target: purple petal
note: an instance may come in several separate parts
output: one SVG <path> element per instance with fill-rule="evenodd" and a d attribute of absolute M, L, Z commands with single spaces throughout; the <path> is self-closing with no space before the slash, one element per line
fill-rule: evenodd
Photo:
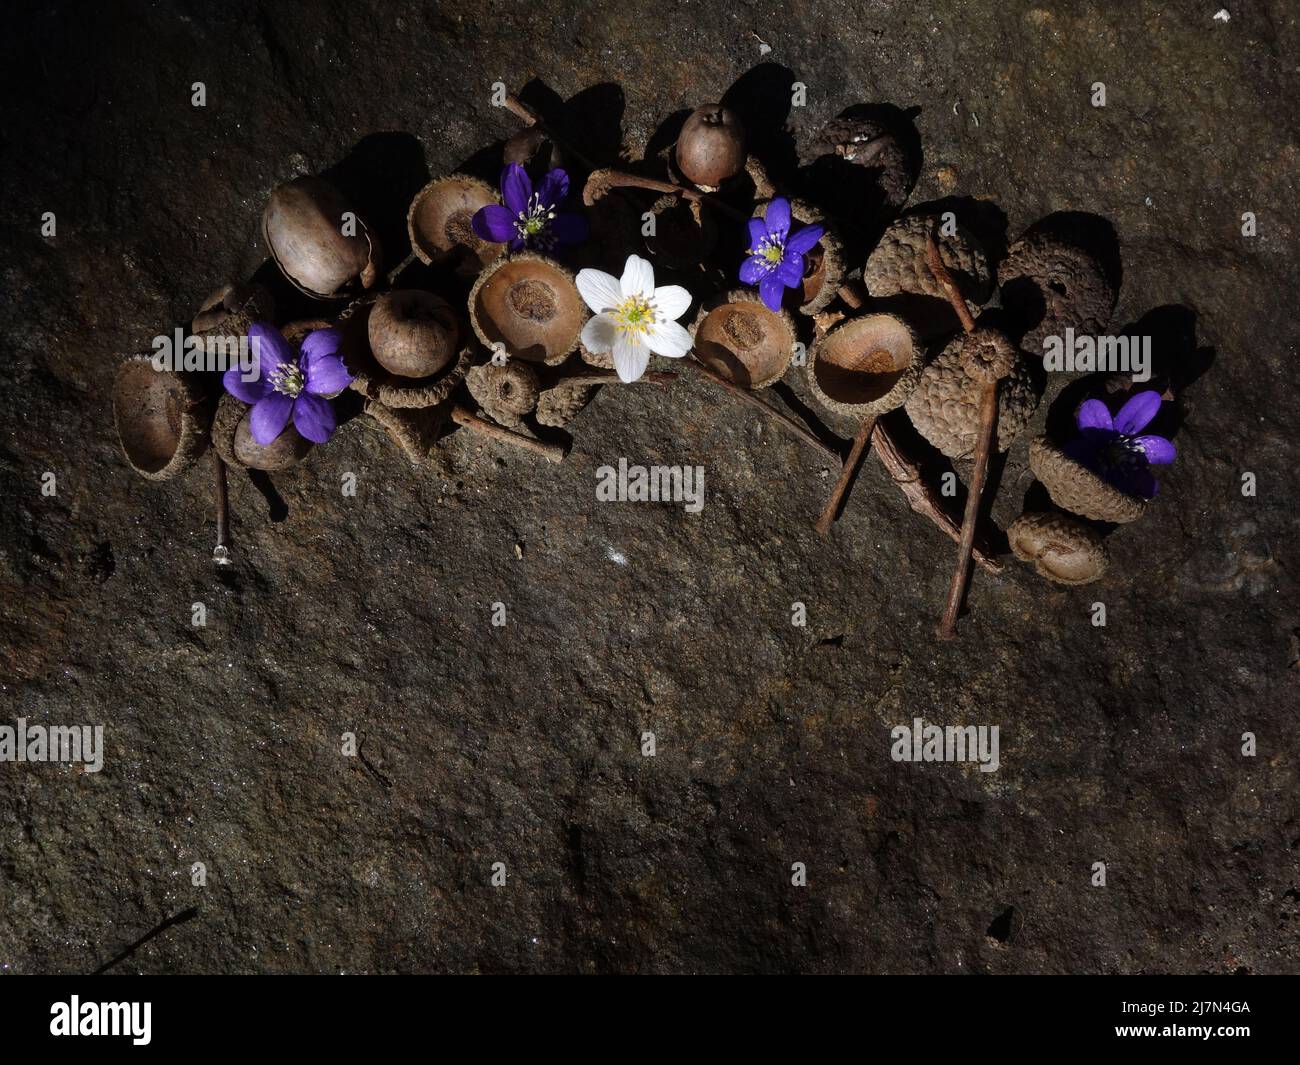
<path fill-rule="evenodd" d="M 806 252 L 816 245 L 824 234 L 824 227 L 820 225 L 808 225 L 789 237 L 786 243 L 786 252 L 794 251 L 801 254 Z"/>
<path fill-rule="evenodd" d="M 264 447 L 270 445 L 283 431 L 288 422 L 295 401 L 286 394 L 274 391 L 254 405 L 250 415 L 250 432 L 255 442 Z"/>
<path fill-rule="evenodd" d="M 309 363 L 304 362 L 305 384 L 306 390 L 317 395 L 330 396 L 340 393 L 352 382 L 353 376 L 347 369 L 341 356 L 337 354 L 326 354 L 317 357 Z"/>
<path fill-rule="evenodd" d="M 1155 417 L 1161 405 L 1161 394 L 1153 390 L 1138 393 L 1128 400 L 1114 418 L 1114 428 L 1123 435 L 1134 435 L 1140 433 Z"/>
<path fill-rule="evenodd" d="M 776 197 L 768 205 L 765 212 L 768 233 L 775 235 L 785 233 L 789 230 L 791 217 L 789 203 L 784 197 Z"/>
<path fill-rule="evenodd" d="M 762 301 L 770 310 L 780 311 L 784 292 L 784 287 L 779 279 L 772 273 L 760 280 L 759 290 Z"/>
<path fill-rule="evenodd" d="M 514 217 L 525 211 L 532 195 L 532 183 L 527 173 L 520 164 L 511 164 L 503 170 L 501 177 L 502 196 L 506 206 Z"/>
<path fill-rule="evenodd" d="M 515 216 L 505 207 L 493 204 L 480 208 L 472 218 L 471 225 L 474 233 L 482 240 L 495 243 L 504 243 L 516 237 L 514 221 Z"/>
<path fill-rule="evenodd" d="M 322 444 L 329 440 L 335 428 L 336 421 L 332 406 L 328 400 L 308 392 L 301 392 L 293 403 L 293 419 L 295 427 L 302 436 L 315 443 Z"/>
<path fill-rule="evenodd" d="M 1142 466 L 1125 466 L 1111 469 L 1107 473 L 1106 478 L 1112 485 L 1125 493 L 1147 499 L 1153 498 L 1158 493 L 1158 485 L 1150 470 Z"/>
<path fill-rule="evenodd" d="M 550 225 L 550 233 L 559 244 L 576 244 L 584 242 L 588 238 L 589 229 L 587 219 L 582 215 L 575 212 L 557 213 Z"/>
<path fill-rule="evenodd" d="M 299 363 L 306 372 L 313 362 L 322 357 L 336 354 L 342 342 L 342 333 L 336 328 L 327 328 L 310 331 L 300 345 Z"/>
<path fill-rule="evenodd" d="M 1080 430 L 1100 430 L 1111 431 L 1114 427 L 1112 417 L 1105 403 L 1095 398 L 1086 400 L 1079 408 L 1076 417 L 1077 423 Z"/>
<path fill-rule="evenodd" d="M 795 288 L 802 284 L 804 265 L 803 255 L 787 251 L 782 261 L 778 266 L 775 272 L 777 277 L 785 287 Z"/>
<path fill-rule="evenodd" d="M 739 278 L 742 283 L 748 285 L 757 285 L 770 271 L 766 261 L 757 256 L 751 256 L 744 261 L 740 267 Z"/>
<path fill-rule="evenodd" d="M 549 171 L 544 177 L 538 189 L 539 202 L 551 208 L 564 201 L 567 196 L 569 187 L 569 179 L 567 174 L 563 169 L 557 168 Z"/>
<path fill-rule="evenodd" d="M 265 322 L 255 322 L 250 325 L 248 335 L 249 341 L 261 368 L 261 377 L 269 377 L 282 364 L 296 365 L 297 360 L 291 346 L 274 326 Z"/>
<path fill-rule="evenodd" d="M 225 371 L 222 379 L 225 390 L 238 399 L 249 404 L 255 404 L 267 395 L 273 387 L 265 375 L 260 375 L 250 380 L 245 380 L 242 369 L 236 365 Z"/>
<path fill-rule="evenodd" d="M 1172 463 L 1177 455 L 1176 446 L 1166 438 L 1156 435 L 1144 435 L 1136 437 L 1134 442 L 1142 448 L 1146 459 L 1148 463 L 1161 465 Z"/>
<path fill-rule="evenodd" d="M 757 249 L 766 236 L 768 231 L 766 224 L 762 218 L 752 218 L 748 220 L 749 240 L 749 249 L 753 250 Z"/>

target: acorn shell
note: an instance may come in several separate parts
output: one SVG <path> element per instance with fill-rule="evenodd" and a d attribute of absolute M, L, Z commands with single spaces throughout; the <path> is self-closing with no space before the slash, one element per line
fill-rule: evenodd
<path fill-rule="evenodd" d="M 1032 230 L 1013 243 L 998 270 L 1003 306 L 1026 321 L 1029 328 L 1021 340 L 1021 348 L 1034 357 L 1043 355 L 1043 340 L 1050 336 L 1063 336 L 1067 327 L 1084 334 L 1100 334 L 1109 323 L 1118 296 L 1102 264 L 1090 251 L 1072 244 L 1049 232 Z"/>
<path fill-rule="evenodd" d="M 1047 512 L 1027 512 L 1018 517 L 1006 530 L 1012 551 L 1019 560 L 1034 564 L 1035 571 L 1048 580 L 1065 585 L 1083 585 L 1099 579 L 1108 566 L 1108 553 L 1099 531 L 1067 515 Z"/>
<path fill-rule="evenodd" d="M 1146 500 L 1121 491 L 1081 464 L 1074 461 L 1045 436 L 1040 436 L 1030 444 L 1029 463 L 1034 474 L 1047 490 L 1054 503 L 1066 510 L 1090 519 L 1115 523 L 1131 522 L 1142 516 L 1146 508 Z"/>
<path fill-rule="evenodd" d="M 262 233 L 269 253 L 286 278 L 303 292 L 318 299 L 345 298 L 355 287 L 370 288 L 378 278 L 381 256 L 377 239 L 335 186 L 320 177 L 304 176 L 280 185 L 271 193 L 262 216 Z M 344 213 L 354 214 L 357 231 L 352 236 L 343 235 Z"/>
<path fill-rule="evenodd" d="M 453 308 L 443 297 L 422 290 L 406 289 L 383 293 L 373 302 L 368 321 L 368 338 L 371 351 L 377 362 L 395 376 L 409 378 L 426 378 L 439 373 L 455 358 L 459 350 L 460 326 Z"/>
<path fill-rule="evenodd" d="M 919 335 L 927 339 L 954 331 L 960 324 L 945 293 L 928 267 L 928 235 L 935 232 L 941 258 L 973 316 L 989 298 L 994 288 L 994 277 L 982 245 L 973 234 L 959 225 L 953 235 L 943 235 L 940 215 L 914 214 L 899 219 L 888 227 L 863 266 L 863 280 L 871 296 L 877 299 L 895 299 L 894 309 L 912 322 Z"/>
<path fill-rule="evenodd" d="M 453 361 L 434 374 L 419 379 L 393 374 L 379 363 L 370 347 L 369 326 L 371 313 L 378 296 L 368 295 L 354 300 L 340 315 L 336 324 L 342 336 L 339 352 L 347 367 L 354 377 L 349 387 L 370 399 L 396 409 L 423 408 L 441 404 L 463 382 L 478 347 L 471 338 L 462 343 Z"/>
<path fill-rule="evenodd" d="M 480 274 L 469 295 L 468 304 L 471 323 L 480 341 L 491 351 L 497 343 L 503 344 L 508 355 L 529 362 L 558 365 L 576 348 L 589 314 L 576 286 L 572 273 L 549 258 L 530 252 L 524 252 L 492 262 Z"/>
<path fill-rule="evenodd" d="M 197 378 L 182 372 L 156 369 L 150 357 L 142 355 L 122 362 L 117 368 L 112 393 L 112 404 L 115 428 L 124 454 L 133 469 L 147 479 L 161 481 L 170 479 L 194 464 L 207 448 L 214 404 L 204 394 Z"/>
<path fill-rule="evenodd" d="M 810 316 L 820 312 L 834 299 L 844 281 L 847 268 L 841 235 L 834 223 L 829 221 L 814 205 L 802 200 L 789 200 L 791 217 L 804 225 L 821 224 L 825 231 L 816 246 L 804 255 L 804 275 L 800 296 L 799 312 Z M 756 215 L 765 218 L 770 201 L 757 204 Z"/>
<path fill-rule="evenodd" d="M 980 406 L 984 384 L 961 358 L 966 337 L 962 334 L 954 337 L 935 360 L 925 367 L 916 388 L 906 402 L 906 411 L 917 430 L 942 453 L 953 459 L 969 459 L 975 448 L 980 426 Z M 998 383 L 997 449 L 1004 452 L 1030 422 L 1039 400 L 1039 393 L 1032 375 L 1023 358 L 1017 356 L 1012 372 Z"/>
<path fill-rule="evenodd" d="M 498 423 L 510 427 L 517 427 L 523 424 L 524 417 L 534 411 L 538 405 L 539 389 L 537 373 L 531 365 L 517 360 L 510 360 L 504 365 L 497 365 L 490 362 L 470 368 L 466 379 L 469 391 L 482 410 Z"/>
<path fill-rule="evenodd" d="M 912 329 L 902 318 L 888 314 L 870 314 L 844 321 L 831 329 L 815 343 L 808 365 L 807 376 L 813 393 L 829 410 L 859 419 L 880 415 L 903 404 L 916 385 L 921 375 L 925 350 Z"/>
<path fill-rule="evenodd" d="M 770 310 L 754 290 L 737 289 L 717 298 L 701 308 L 692 328 L 695 356 L 703 365 L 735 384 L 751 389 L 765 388 L 782 377 L 792 361 L 798 333 L 788 312 Z"/>
<path fill-rule="evenodd" d="M 212 426 L 212 443 L 226 464 L 233 467 L 275 471 L 291 467 L 301 462 L 313 446 L 312 442 L 301 436 L 290 420 L 282 433 L 270 444 L 263 448 L 254 441 L 249 430 L 248 416 L 253 408 L 228 393 L 221 397 Z"/>
<path fill-rule="evenodd" d="M 738 116 L 730 109 L 717 103 L 697 107 L 686 120 L 673 151 L 673 158 L 677 169 L 689 182 L 706 191 L 714 191 L 743 168 L 746 158 L 744 127 Z"/>
<path fill-rule="evenodd" d="M 481 240 L 472 230 L 472 218 L 482 207 L 500 203 L 496 192 L 484 182 L 468 175 L 453 174 L 430 182 L 415 195 L 408 210 L 407 225 L 412 251 L 423 264 L 430 265 L 459 250 L 467 252 L 483 264 L 493 261 L 505 250 L 506 244 Z"/>

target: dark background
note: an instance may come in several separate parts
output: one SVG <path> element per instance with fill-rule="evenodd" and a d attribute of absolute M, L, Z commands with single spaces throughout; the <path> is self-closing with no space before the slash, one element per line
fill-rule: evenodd
<path fill-rule="evenodd" d="M 4 38 L 3 383 L 0 408 L 0 719 L 106 725 L 106 768 L 0 764 L 0 972 L 92 971 L 169 915 L 199 907 L 116 966 L 118 971 L 514 971 L 1280 972 L 1298 969 L 1300 816 L 1296 775 L 1300 624 L 1296 595 L 1297 213 L 1300 29 L 1289 3 L 1191 3 L 668 3 L 258 4 L 44 4 L 11 12 Z M 1013 559 L 998 579 L 977 571 L 959 641 L 940 646 L 931 635 L 951 572 L 953 545 L 913 513 L 871 457 L 829 539 L 812 532 L 835 470 L 703 382 L 604 391 L 576 422 L 574 453 L 558 468 L 457 432 L 418 470 L 361 419 L 276 483 L 284 515 L 242 476 L 231 481 L 237 565 L 216 578 L 208 468 L 159 486 L 133 476 L 118 450 L 107 400 L 116 361 L 189 318 L 210 290 L 262 264 L 258 215 L 276 183 L 349 160 L 381 228 L 401 233 L 401 198 L 518 128 L 489 98 L 496 80 L 551 106 L 572 98 L 593 155 L 639 154 L 665 116 L 716 98 L 759 63 L 768 82 L 803 80 L 808 104 L 756 133 L 777 151 L 855 102 L 886 102 L 914 112 L 925 152 L 912 204 L 950 195 L 988 199 L 1006 214 L 1006 240 L 1051 211 L 1092 211 L 1115 227 L 1124 270 L 1112 332 L 1150 332 L 1194 373 L 1177 402 L 1179 456 L 1148 516 L 1112 536 L 1109 574 L 1082 590 L 1051 587 Z M 888 728 L 913 719 L 1001 726 L 1001 771 L 891 762 Z M 706 508 L 594 503 L 595 467 L 619 460 L 706 465 Z M 1005 526 L 1031 489 L 1024 437 L 1010 452 L 992 515 Z M 360 733 L 367 762 L 339 757 L 342 732 Z M 208 628 L 190 627 L 192 602 L 208 604 Z M 1108 887 L 1090 887 L 1092 862 L 1108 863 Z M 641 731 L 657 733 L 658 756 L 640 757 Z M 494 861 L 508 864 L 508 887 L 488 886 Z M 808 628 L 788 623 L 794 600 L 808 604 Z M 41 212 L 56 212 L 58 237 L 40 237 Z M 1260 234 L 1242 238 L 1241 212 L 1256 212 Z M 1032 431 L 1040 431 L 1063 378 L 1053 383 Z M 492 602 L 508 604 L 507 627 L 489 625 Z M 794 861 L 807 863 L 808 887 L 789 886 Z M 58 474 L 58 497 L 39 495 L 45 470 Z M 1257 734 L 1258 757 L 1240 756 L 1242 732 Z M 1241 497 L 1241 472 L 1257 475 L 1258 497 Z M 358 474 L 356 499 L 339 495 L 345 471 Z M 1107 107 L 1090 106 L 1093 82 L 1106 82 Z M 207 888 L 190 886 L 193 862 L 207 865 Z M 202 80 L 208 106 L 191 107 L 191 83 Z"/>

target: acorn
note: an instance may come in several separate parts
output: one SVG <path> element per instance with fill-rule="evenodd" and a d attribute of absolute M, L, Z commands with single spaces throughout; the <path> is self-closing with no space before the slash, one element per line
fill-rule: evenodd
<path fill-rule="evenodd" d="M 321 177 L 303 176 L 278 186 L 270 195 L 262 217 L 263 236 L 269 253 L 287 279 L 306 294 L 318 298 L 345 298 L 356 282 L 365 290 L 373 286 L 378 277 L 381 257 L 377 240 L 337 188 Z M 356 228 L 352 235 L 344 235 L 349 223 Z"/>
<path fill-rule="evenodd" d="M 1068 515 L 1046 512 L 1025 512 L 1008 526 L 1007 533 L 1012 551 L 1019 560 L 1034 564 L 1035 571 L 1048 580 L 1065 585 L 1083 585 L 1099 579 L 1108 566 L 1108 552 L 1100 533 L 1092 527 Z"/>
<path fill-rule="evenodd" d="M 813 393 L 829 410 L 861 420 L 882 414 L 903 404 L 921 377 L 925 349 L 904 319 L 888 314 L 869 314 L 844 321 L 830 330 L 814 344 L 806 373 Z"/>
<path fill-rule="evenodd" d="M 696 109 L 687 119 L 678 138 L 674 153 L 677 169 L 693 184 L 703 189 L 714 191 L 743 168 L 746 160 L 744 127 L 734 112 L 720 104 L 707 104 Z"/>
<path fill-rule="evenodd" d="M 239 337 L 246 336 L 249 328 L 255 321 L 272 321 L 275 317 L 275 302 L 269 291 L 261 284 L 237 282 L 225 285 L 213 292 L 202 304 L 191 323 L 191 333 Z"/>
<path fill-rule="evenodd" d="M 730 382 L 751 389 L 765 388 L 781 378 L 792 361 L 797 338 L 794 322 L 785 310 L 771 311 L 754 290 L 737 289 L 718 297 L 701 308 L 692 328 L 695 358 L 706 367 Z"/>
<path fill-rule="evenodd" d="M 482 240 L 472 230 L 472 218 L 482 207 L 499 203 L 497 193 L 484 182 L 468 175 L 453 174 L 430 182 L 415 195 L 408 210 L 407 225 L 412 251 L 423 264 L 430 265 L 461 249 L 476 259 L 480 266 L 498 257 L 506 245 Z"/>
<path fill-rule="evenodd" d="M 589 316 L 588 310 L 577 289 L 572 273 L 551 259 L 531 252 L 525 252 L 491 262 L 480 274 L 469 295 L 468 303 L 471 323 L 478 338 L 491 351 L 500 343 L 509 356 L 529 362 L 555 365 L 563 362 L 577 346 L 581 332 Z"/>
<path fill-rule="evenodd" d="M 1115 523 L 1131 522 L 1142 516 L 1148 503 L 1143 498 L 1123 492 L 1086 467 L 1072 459 L 1045 436 L 1040 436 L 1030 444 L 1029 463 L 1034 474 L 1047 490 L 1053 502 L 1064 509 L 1093 520 Z"/>
<path fill-rule="evenodd" d="M 1025 351 L 1036 357 L 1043 355 L 1043 340 L 1050 336 L 1063 336 L 1067 327 L 1085 335 L 1101 333 L 1110 322 L 1117 298 L 1117 293 L 1102 263 L 1093 252 L 1071 243 L 1049 231 L 1032 229 L 1011 245 L 998 270 L 1003 306 L 1027 327 L 1020 343 Z"/>
<path fill-rule="evenodd" d="M 460 327 L 452 306 L 440 296 L 421 290 L 398 290 L 381 294 L 372 307 L 368 321 L 368 337 L 372 353 L 381 366 L 398 376 L 412 378 L 428 377 L 439 372 L 455 358 L 460 337 Z"/>
<path fill-rule="evenodd" d="M 466 380 L 469 391 L 482 410 L 500 424 L 510 427 L 517 427 L 523 424 L 524 416 L 533 412 L 538 405 L 539 390 L 537 373 L 530 364 L 511 359 L 501 366 L 490 362 L 470 369 Z"/>
<path fill-rule="evenodd" d="M 271 471 L 286 469 L 302 461 L 313 445 L 296 430 L 291 421 L 272 443 L 264 447 L 253 441 L 248 419 L 252 408 L 228 393 L 221 396 L 212 425 L 212 442 L 218 453 L 228 466 Z"/>
<path fill-rule="evenodd" d="M 804 272 L 800 296 L 800 313 L 811 316 L 820 312 L 835 298 L 845 278 L 846 266 L 842 238 L 838 229 L 821 211 L 805 200 L 789 200 L 790 211 L 793 219 L 805 225 L 820 224 L 824 231 L 818 243 L 804 255 Z M 767 202 L 757 206 L 757 213 L 761 218 L 766 216 Z"/>
<path fill-rule="evenodd" d="M 196 378 L 186 373 L 155 368 L 150 357 L 141 355 L 122 362 L 117 368 L 112 393 L 114 423 L 122 450 L 132 468 L 144 478 L 160 481 L 171 479 L 195 463 L 208 446 L 213 407 Z"/>
<path fill-rule="evenodd" d="M 951 459 L 968 459 L 974 450 L 980 426 L 980 410 L 983 382 L 972 363 L 963 358 L 963 351 L 969 344 L 990 343 L 997 346 L 999 355 L 1005 355 L 1008 348 L 1013 359 L 1012 371 L 1001 380 L 998 389 L 997 449 L 1004 452 L 1028 424 L 1038 404 L 1039 392 L 1029 368 L 1009 339 L 993 330 L 977 329 L 974 333 L 955 336 L 935 360 L 925 367 L 915 388 L 904 406 L 916 429 L 934 446 Z"/>
<path fill-rule="evenodd" d="M 478 347 L 472 338 L 460 337 L 462 330 L 451 306 L 430 293 L 401 291 L 377 296 L 360 296 L 346 307 L 335 324 L 341 334 L 340 355 L 354 376 L 349 388 L 392 409 L 426 408 L 443 403 L 463 381 Z M 448 355 L 435 372 L 417 377 L 402 375 L 382 364 L 372 346 L 375 341 L 393 365 L 413 368 L 437 363 L 445 351 Z M 434 313 L 432 320 L 405 318 L 408 297 Z M 438 341 L 431 358 L 429 349 L 421 348 L 421 337 Z M 382 304 L 384 309 L 372 331 L 372 317 Z M 455 341 L 448 339 L 454 329 Z M 433 330 L 424 327 L 437 324 Z"/>

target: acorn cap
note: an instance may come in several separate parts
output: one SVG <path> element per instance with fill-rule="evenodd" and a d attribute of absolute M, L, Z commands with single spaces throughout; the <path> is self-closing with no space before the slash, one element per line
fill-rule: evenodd
<path fill-rule="evenodd" d="M 370 318 L 378 296 L 368 295 L 354 300 L 340 315 L 336 325 L 342 336 L 339 353 L 354 377 L 349 388 L 388 407 L 401 409 L 430 407 L 442 403 L 464 380 L 477 348 L 472 339 L 462 341 L 454 359 L 433 374 L 417 378 L 394 374 L 379 363 L 370 345 Z"/>
<path fill-rule="evenodd" d="M 1027 320 L 1030 327 L 1021 340 L 1021 348 L 1033 356 L 1042 356 L 1044 339 L 1049 336 L 1062 336 L 1067 327 L 1084 334 L 1099 334 L 1110 321 L 1118 296 L 1102 264 L 1092 252 L 1072 244 L 1048 231 L 1031 231 L 1012 244 L 998 270 L 1003 306 Z"/>
<path fill-rule="evenodd" d="M 563 427 L 581 412 L 598 390 L 598 386 L 565 384 L 562 382 L 541 392 L 537 403 L 536 418 L 539 424 L 554 427 Z"/>
<path fill-rule="evenodd" d="M 847 163 L 863 166 L 873 172 L 875 183 L 880 192 L 882 213 L 890 216 L 903 208 L 915 183 L 919 162 L 914 153 L 900 137 L 882 122 L 872 118 L 844 114 L 826 123 L 809 143 L 804 159 L 815 167 L 819 158 L 839 159 Z"/>
<path fill-rule="evenodd" d="M 191 333 L 197 335 L 214 335 L 238 337 L 247 336 L 249 328 L 255 321 L 273 321 L 275 317 L 275 302 L 269 291 L 261 284 L 237 282 L 225 285 L 213 292 L 202 304 L 191 323 Z"/>
<path fill-rule="evenodd" d="M 364 409 L 365 413 L 376 420 L 412 463 L 417 465 L 426 461 L 450 412 L 450 402 L 423 408 L 390 408 L 375 400 L 367 400 Z"/>
<path fill-rule="evenodd" d="M 818 243 L 804 255 L 804 274 L 800 298 L 799 312 L 810 316 L 820 312 L 835 298 L 844 280 L 847 269 L 842 238 L 836 226 L 825 217 L 814 205 L 802 200 L 789 200 L 791 216 L 801 224 L 822 224 L 824 232 Z M 765 218 L 768 202 L 759 203 L 756 210 L 757 216 Z"/>
<path fill-rule="evenodd" d="M 517 360 L 510 360 L 504 365 L 497 365 L 491 362 L 472 367 L 468 372 L 466 382 L 471 395 L 486 414 L 498 423 L 510 427 L 522 425 L 524 416 L 533 412 L 538 404 L 539 389 L 537 373 L 531 365 Z"/>
<path fill-rule="evenodd" d="M 169 480 L 195 463 L 207 448 L 214 404 L 203 394 L 198 380 L 189 374 L 155 368 L 150 357 L 141 355 L 124 361 L 117 368 L 112 393 L 114 424 L 124 454 L 133 469 L 148 480 Z"/>
<path fill-rule="evenodd" d="M 249 468 L 270 471 L 282 470 L 298 464 L 312 448 L 312 442 L 301 436 L 290 421 L 280 435 L 269 445 L 262 447 L 253 440 L 249 427 L 248 416 L 252 408 L 227 392 L 221 396 L 213 422 L 212 431 L 213 445 L 227 465 L 237 468 Z"/>
<path fill-rule="evenodd" d="M 406 289 L 382 293 L 372 305 L 367 326 L 370 349 L 377 362 L 395 376 L 414 379 L 427 378 L 440 372 L 454 359 L 459 350 L 460 324 L 451 305 L 442 297 L 422 290 Z"/>
<path fill-rule="evenodd" d="M 471 322 L 480 341 L 491 351 L 497 343 L 503 344 L 508 355 L 529 362 L 558 365 L 576 348 L 589 313 L 577 289 L 572 273 L 549 258 L 530 252 L 524 252 L 496 260 L 481 272 L 469 295 L 468 303 Z"/>
<path fill-rule="evenodd" d="M 1146 500 L 1123 492 L 1083 465 L 1074 461 L 1045 436 L 1040 436 L 1030 444 L 1029 463 L 1034 474 L 1047 490 L 1054 503 L 1066 510 L 1090 519 L 1115 523 L 1126 523 L 1138 519 L 1145 512 Z"/>
<path fill-rule="evenodd" d="M 355 287 L 370 288 L 378 277 L 381 255 L 377 239 L 335 186 L 320 177 L 303 176 L 281 185 L 272 191 L 262 216 L 262 233 L 269 253 L 286 278 L 303 292 L 317 298 L 345 298 Z M 345 214 L 352 214 L 357 230 L 350 236 L 344 234 Z"/>
<path fill-rule="evenodd" d="M 882 414 L 901 405 L 916 386 L 922 372 L 924 348 L 909 325 L 901 318 L 888 314 L 870 314 L 843 321 L 831 329 L 815 343 L 808 365 L 807 376 L 814 395 L 828 409 L 860 420 Z"/>
<path fill-rule="evenodd" d="M 792 361 L 797 335 L 793 321 L 787 312 L 769 310 L 755 290 L 737 289 L 716 298 L 701 308 L 692 327 L 695 357 L 705 366 L 734 384 L 753 389 L 767 387 L 782 377 Z"/>
<path fill-rule="evenodd" d="M 1108 552 L 1099 531 L 1068 515 L 1046 512 L 1025 512 L 1006 529 L 1012 552 L 1022 561 L 1033 563 L 1037 573 L 1049 580 L 1064 585 L 1083 585 L 1099 579 L 1108 566 Z"/>
<path fill-rule="evenodd" d="M 984 383 L 962 356 L 967 337 L 963 334 L 954 337 L 935 360 L 926 366 L 915 389 L 906 402 L 906 410 L 915 427 L 934 446 L 951 459 L 968 459 L 974 451 L 980 427 L 980 408 Z M 1039 394 L 1033 377 L 1024 359 L 1017 355 L 1011 372 L 998 383 L 997 449 L 1007 451 L 1015 437 L 1026 428 L 1038 404 Z"/>
<path fill-rule="evenodd" d="M 481 207 L 500 203 L 497 194 L 487 183 L 468 175 L 453 174 L 430 182 L 415 195 L 408 210 L 407 225 L 412 251 L 423 264 L 430 265 L 459 249 L 464 249 L 484 264 L 497 258 L 505 249 L 505 244 L 481 240 L 472 230 L 472 219 Z"/>
<path fill-rule="evenodd" d="M 992 295 L 994 279 L 986 254 L 977 238 L 960 225 L 952 235 L 943 235 L 940 215 L 923 213 L 904 216 L 889 226 L 868 258 L 863 269 L 863 281 L 873 298 L 921 297 L 917 300 L 899 300 L 899 308 L 914 324 L 920 335 L 927 339 L 953 331 L 959 324 L 944 291 L 929 269 L 927 257 L 928 237 L 934 232 L 941 258 L 973 315 Z"/>

